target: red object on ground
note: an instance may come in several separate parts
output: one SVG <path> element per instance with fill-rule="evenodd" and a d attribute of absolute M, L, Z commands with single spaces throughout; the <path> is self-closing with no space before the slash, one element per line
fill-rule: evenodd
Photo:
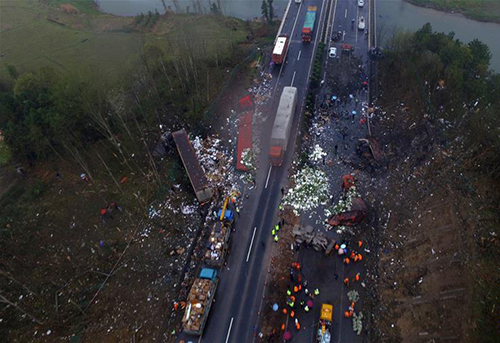
<path fill-rule="evenodd" d="M 253 103 L 250 97 L 250 95 L 248 95 L 244 97 L 240 99 L 239 99 L 238 103 L 239 103 L 240 110 L 245 110 L 252 109 L 253 107 Z"/>
<path fill-rule="evenodd" d="M 240 118 L 238 126 L 238 132 L 237 155 L 237 160 L 236 169 L 242 171 L 246 171 L 249 169 L 241 163 L 242 154 L 243 150 L 252 148 L 252 123 L 253 111 L 248 111 Z"/>
<path fill-rule="evenodd" d="M 101 215 L 105 215 L 107 211 L 105 208 L 102 208 L 100 211 L 100 213 Z"/>
<path fill-rule="evenodd" d="M 343 184 L 342 182 L 342 187 L 346 190 L 347 190 L 354 185 L 354 179 L 352 175 L 348 174 L 347 174 L 342 177 Z"/>

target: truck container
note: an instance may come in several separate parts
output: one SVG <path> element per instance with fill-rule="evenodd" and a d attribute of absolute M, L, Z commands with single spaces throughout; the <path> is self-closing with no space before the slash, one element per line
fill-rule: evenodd
<path fill-rule="evenodd" d="M 317 11 L 317 6 L 308 6 L 302 31 L 302 41 L 303 43 L 307 43 L 311 42 L 314 29 Z"/>
<path fill-rule="evenodd" d="M 189 178 L 197 198 L 200 203 L 204 203 L 212 199 L 214 192 L 213 188 L 211 187 L 197 158 L 196 153 L 185 130 L 183 129 L 173 133 L 172 135 L 178 150 L 180 156 Z"/>
<path fill-rule="evenodd" d="M 333 314 L 333 305 L 329 304 L 322 304 L 321 308 L 319 324 L 318 325 L 317 339 L 317 343 L 331 343 L 331 329 Z"/>
<path fill-rule="evenodd" d="M 279 35 L 277 39 L 275 46 L 273 50 L 272 58 L 272 62 L 277 65 L 279 65 L 283 63 L 285 59 L 289 43 L 289 38 L 285 35 Z"/>
<path fill-rule="evenodd" d="M 272 131 L 270 144 L 269 157 L 270 163 L 274 166 L 281 166 L 287 147 L 296 107 L 297 97 L 297 88 L 293 87 L 284 87 L 279 103 Z"/>
<path fill-rule="evenodd" d="M 231 230 L 230 224 L 220 221 L 214 222 L 214 224 L 210 233 L 208 249 L 205 253 L 204 263 L 208 266 L 210 266 L 215 268 L 219 268 L 223 266 L 229 249 L 230 237 L 232 229 Z"/>
<path fill-rule="evenodd" d="M 217 270 L 210 268 L 203 268 L 200 272 L 199 277 L 195 279 L 187 298 L 185 313 L 182 320 L 183 329 L 186 334 L 201 336 L 203 332 L 208 316 L 215 294 L 218 283 L 218 277 Z"/>

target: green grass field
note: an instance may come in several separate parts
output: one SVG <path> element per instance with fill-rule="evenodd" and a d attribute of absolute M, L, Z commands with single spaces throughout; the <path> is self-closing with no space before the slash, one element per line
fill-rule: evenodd
<path fill-rule="evenodd" d="M 1 24 L 0 41 L 2 42 L 0 66 L 0 78 L 8 78 L 7 66 L 13 65 L 19 73 L 38 69 L 42 67 L 52 67 L 57 70 L 75 72 L 95 72 L 99 77 L 112 78 L 124 74 L 136 63 L 144 44 L 153 44 L 161 47 L 168 53 L 169 46 L 167 39 L 175 41 L 186 38 L 191 44 L 199 42 L 205 46 L 204 51 L 223 51 L 232 45 L 245 39 L 247 33 L 242 21 L 228 18 L 219 18 L 211 16 L 181 15 L 173 15 L 161 20 L 151 33 L 132 32 L 131 25 L 134 19 L 118 17 L 100 13 L 70 15 L 59 10 L 60 0 L 51 1 L 55 6 L 47 6 L 33 0 L 2 0 L 0 4 L 0 20 Z M 81 12 L 92 12 L 91 1 L 64 1 L 64 3 L 73 3 L 76 7 L 82 8 Z"/>
<path fill-rule="evenodd" d="M 11 159 L 11 155 L 10 151 L 4 141 L 0 141 L 0 166 L 7 164 L 10 160 Z"/>
<path fill-rule="evenodd" d="M 500 1 L 494 0 L 406 0 L 411 3 L 420 6 L 426 6 L 441 10 L 450 11 L 454 11 L 462 13 L 466 16 L 471 19 L 482 21 L 496 22 L 500 23 Z"/>

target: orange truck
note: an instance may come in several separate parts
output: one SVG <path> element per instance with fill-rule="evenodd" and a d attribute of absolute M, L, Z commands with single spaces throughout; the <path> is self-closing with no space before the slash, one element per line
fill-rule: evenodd
<path fill-rule="evenodd" d="M 320 315 L 320 319 L 318 324 L 317 339 L 317 343 L 331 343 L 331 328 L 333 316 L 333 305 L 329 304 L 322 304 L 321 309 Z"/>
<path fill-rule="evenodd" d="M 289 38 L 285 35 L 281 35 L 277 38 L 275 46 L 273 50 L 272 58 L 272 62 L 276 65 L 279 65 L 283 63 L 285 59 L 289 43 Z"/>

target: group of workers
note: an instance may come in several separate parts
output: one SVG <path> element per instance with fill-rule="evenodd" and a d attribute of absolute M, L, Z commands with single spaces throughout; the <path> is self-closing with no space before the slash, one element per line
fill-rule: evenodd
<path fill-rule="evenodd" d="M 274 242 L 278 242 L 279 240 L 278 234 L 280 227 L 280 223 L 277 224 L 272 228 L 271 233 L 273 237 Z"/>
<path fill-rule="evenodd" d="M 290 269 L 290 277 L 291 281 L 286 291 L 286 303 L 288 307 L 283 308 L 282 313 L 294 319 L 294 323 L 297 330 L 300 330 L 301 326 L 299 320 L 296 315 L 296 311 L 301 308 L 307 313 L 310 311 L 313 306 L 313 299 L 320 294 L 318 287 L 311 292 L 307 289 L 307 281 L 302 279 L 301 266 L 299 262 L 293 262 Z M 282 324 L 283 332 L 286 328 L 286 324 Z M 297 306 L 297 300 L 298 302 L 300 306 Z M 296 299 L 300 296 L 300 300 Z"/>

